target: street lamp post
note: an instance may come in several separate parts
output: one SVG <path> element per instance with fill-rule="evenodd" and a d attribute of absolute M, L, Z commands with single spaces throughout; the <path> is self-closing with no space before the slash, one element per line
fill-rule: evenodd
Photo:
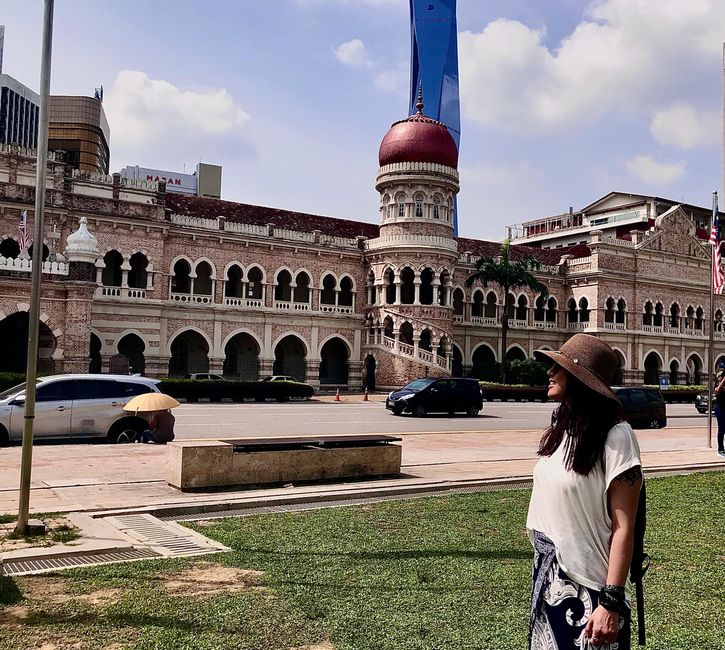
<path fill-rule="evenodd" d="M 33 428 L 35 413 L 38 344 L 40 305 L 40 289 L 43 259 L 43 228 L 48 150 L 48 117 L 54 0 L 45 0 L 43 28 L 37 158 L 35 205 L 35 215 L 32 266 L 31 294 L 29 316 L 25 402 L 18 518 L 16 532 L 25 534 L 28 527 L 33 437 Z"/>

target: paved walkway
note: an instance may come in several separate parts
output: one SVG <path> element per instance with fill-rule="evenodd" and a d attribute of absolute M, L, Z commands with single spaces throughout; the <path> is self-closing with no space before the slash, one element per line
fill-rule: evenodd
<path fill-rule="evenodd" d="M 293 497 L 313 498 L 333 494 L 355 493 L 368 488 L 387 490 L 406 488 L 439 486 L 493 479 L 518 479 L 530 477 L 536 458 L 536 450 L 540 431 L 525 430 L 515 431 L 503 431 L 403 434 L 403 476 L 399 478 L 341 482 L 255 489 L 232 489 L 191 493 L 183 493 L 165 484 L 166 447 L 150 445 L 126 445 L 114 446 L 102 444 L 39 445 L 34 448 L 31 500 L 32 512 L 91 511 L 152 506 L 177 506 L 264 501 Z M 725 469 L 725 459 L 705 447 L 705 432 L 703 427 L 679 428 L 670 427 L 660 430 L 637 431 L 646 470 L 683 470 L 704 468 Z M 0 449 L 0 513 L 17 513 L 21 447 Z"/>

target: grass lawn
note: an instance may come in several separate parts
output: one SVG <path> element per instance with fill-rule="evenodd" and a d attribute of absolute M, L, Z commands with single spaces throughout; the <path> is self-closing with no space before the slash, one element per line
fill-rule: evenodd
<path fill-rule="evenodd" d="M 524 490 L 425 499 L 216 521 L 197 529 L 233 548 L 235 552 L 194 559 L 139 562 L 63 572 L 53 575 L 4 580 L 0 600 L 0 648 L 92 649 L 101 648 L 148 650 L 298 649 L 341 650 L 519 650 L 526 646 L 531 549 L 523 528 L 529 492 Z M 725 649 L 722 606 L 725 601 L 725 472 L 649 480 L 647 550 L 655 559 L 646 579 L 648 650 Z"/>

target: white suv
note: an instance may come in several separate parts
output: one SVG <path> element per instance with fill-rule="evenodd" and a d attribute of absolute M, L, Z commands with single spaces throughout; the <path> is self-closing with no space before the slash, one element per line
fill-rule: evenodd
<path fill-rule="evenodd" d="M 109 442 L 132 442 L 147 426 L 146 420 L 140 416 L 122 411 L 124 406 L 134 396 L 151 392 L 159 392 L 156 380 L 138 376 L 77 374 L 42 377 L 37 380 L 36 405 L 36 415 L 34 425 L 34 438 L 69 439 L 73 437 L 106 437 Z M 0 393 L 0 445 L 22 440 L 24 421 L 25 383 Z"/>

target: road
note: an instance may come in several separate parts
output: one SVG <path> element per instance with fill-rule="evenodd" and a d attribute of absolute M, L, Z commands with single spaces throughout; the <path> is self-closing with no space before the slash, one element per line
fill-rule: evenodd
<path fill-rule="evenodd" d="M 477 417 L 435 415 L 424 418 L 405 416 L 397 417 L 385 410 L 383 402 L 351 403 L 313 402 L 278 404 L 185 404 L 174 410 L 176 421 L 175 431 L 178 439 L 200 438 L 251 437 L 297 435 L 323 435 L 373 433 L 427 433 L 541 430 L 547 426 L 553 408 L 553 404 L 537 403 L 485 403 L 483 412 Z M 706 427 L 707 417 L 697 413 L 691 404 L 668 405 L 668 425 L 674 427 Z"/>

